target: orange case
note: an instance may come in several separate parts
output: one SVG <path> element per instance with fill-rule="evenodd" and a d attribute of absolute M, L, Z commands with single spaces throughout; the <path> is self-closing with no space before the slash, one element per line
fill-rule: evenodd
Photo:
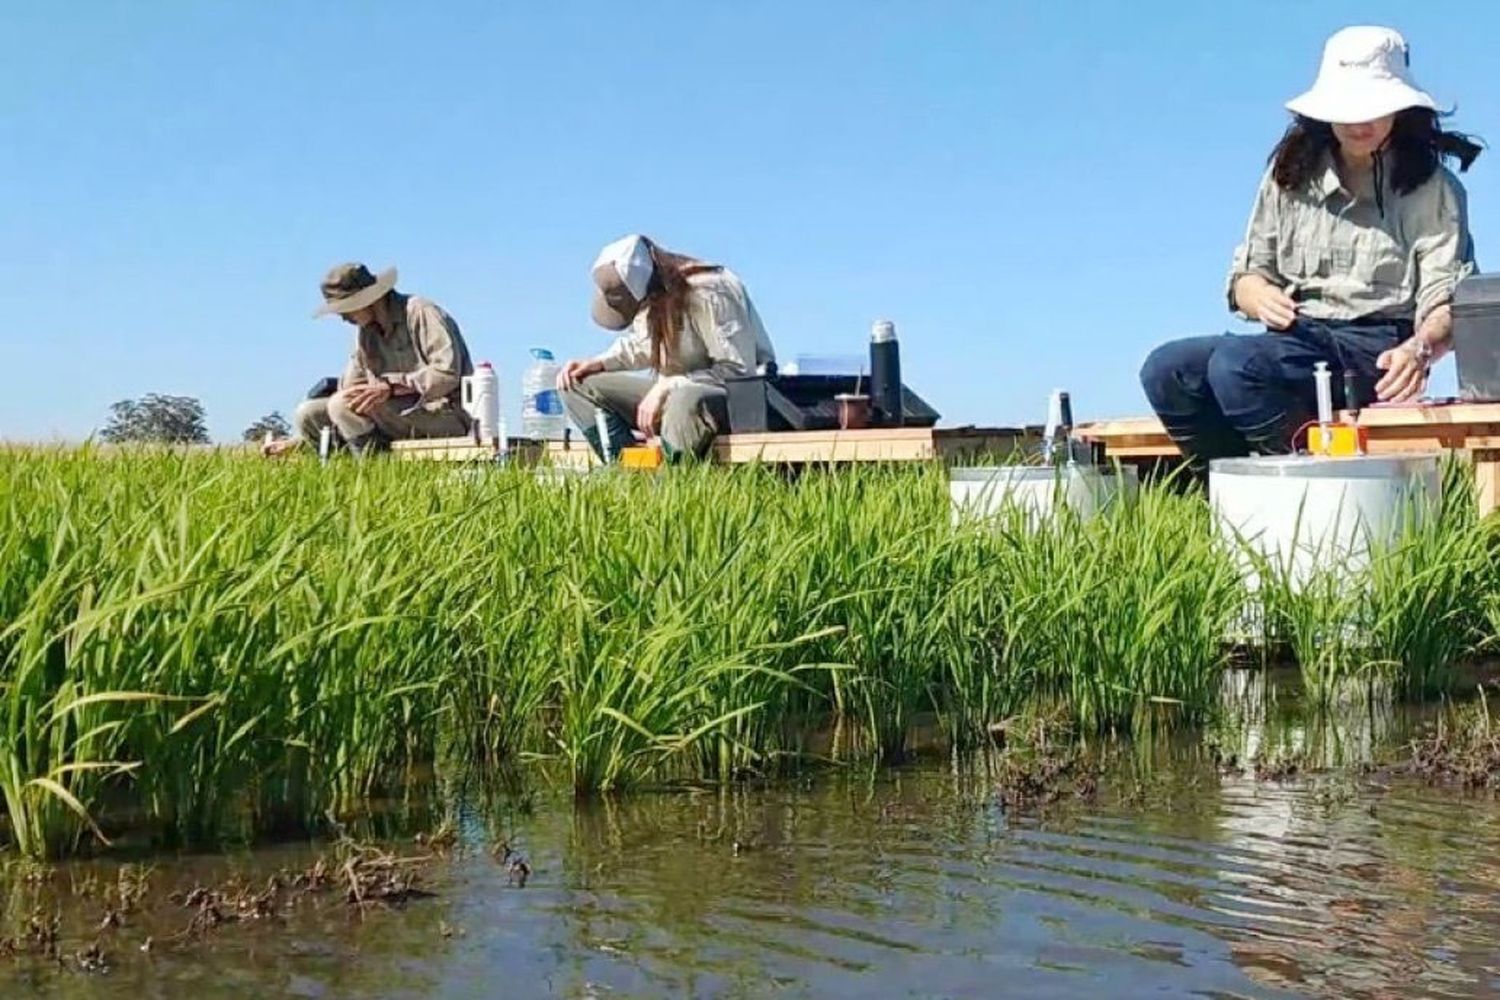
<path fill-rule="evenodd" d="M 1333 423 L 1324 428 L 1315 425 L 1308 430 L 1308 450 L 1310 454 L 1332 456 L 1351 456 L 1365 453 L 1368 440 L 1367 428 L 1343 423 Z M 1326 448 L 1323 441 L 1323 430 L 1326 430 L 1328 439 Z"/>
<path fill-rule="evenodd" d="M 646 446 L 629 446 L 622 449 L 620 457 L 622 467 L 629 469 L 654 469 L 660 467 L 663 463 L 663 454 L 659 445 L 648 445 Z"/>

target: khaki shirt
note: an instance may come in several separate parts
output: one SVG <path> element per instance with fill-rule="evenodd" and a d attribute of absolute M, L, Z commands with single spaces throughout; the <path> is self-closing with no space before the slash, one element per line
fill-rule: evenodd
<path fill-rule="evenodd" d="M 722 384 L 726 378 L 753 374 L 757 366 L 775 360 L 774 347 L 740 279 L 728 269 L 695 273 L 686 278 L 691 290 L 686 299 L 684 320 L 671 364 L 659 374 L 658 382 L 668 387 L 687 382 Z M 639 370 L 651 367 L 651 348 L 647 315 L 650 308 L 639 310 L 631 325 L 608 349 L 596 357 L 606 371 Z"/>
<path fill-rule="evenodd" d="M 445 311 L 431 301 L 415 296 L 393 294 L 391 311 L 395 320 L 395 328 L 387 334 L 375 325 L 361 327 L 355 338 L 355 345 L 340 383 L 340 388 L 379 378 L 418 390 L 417 404 L 430 412 L 459 406 L 460 377 L 473 371 L 468 351 L 457 324 Z"/>
<path fill-rule="evenodd" d="M 1226 288 L 1230 309 L 1250 320 L 1234 306 L 1232 288 L 1236 279 L 1251 272 L 1283 288 L 1308 318 L 1337 320 L 1373 316 L 1410 319 L 1419 325 L 1431 309 L 1450 300 L 1456 282 L 1475 269 L 1464 188 L 1451 172 L 1440 166 L 1426 183 L 1402 197 L 1392 190 L 1386 173 L 1382 214 L 1371 191 L 1359 197 L 1346 190 L 1329 156 L 1323 171 L 1302 190 L 1289 192 L 1277 185 L 1269 168 L 1261 181 L 1243 242 L 1235 250 Z"/>

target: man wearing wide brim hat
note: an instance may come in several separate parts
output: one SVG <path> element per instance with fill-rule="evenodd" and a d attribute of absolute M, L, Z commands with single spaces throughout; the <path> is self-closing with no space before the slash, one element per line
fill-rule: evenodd
<path fill-rule="evenodd" d="M 363 263 L 351 262 L 332 267 L 320 284 L 324 301 L 313 317 L 336 315 L 357 328 L 351 355 L 334 393 L 304 400 L 297 408 L 294 420 L 301 439 L 269 444 L 268 453 L 279 453 L 303 443 L 316 445 L 323 429 L 332 426 L 336 438 L 357 453 L 381 449 L 396 439 L 464 436 L 471 426 L 459 400 L 460 378 L 473 372 L 467 347 L 455 320 L 430 300 L 396 292 L 396 267 L 373 275 Z"/>

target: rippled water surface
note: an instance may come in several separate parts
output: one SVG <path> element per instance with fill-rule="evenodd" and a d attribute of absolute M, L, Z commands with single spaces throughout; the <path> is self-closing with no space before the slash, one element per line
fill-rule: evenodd
<path fill-rule="evenodd" d="M 1004 810 L 983 770 L 930 763 L 871 775 L 842 775 L 764 789 L 640 794 L 617 803 L 575 807 L 567 798 L 540 798 L 531 811 L 468 815 L 455 857 L 432 870 L 436 897 L 357 919 L 336 900 L 300 909 L 287 921 L 227 927 L 192 945 L 160 944 L 187 922 L 182 910 L 160 900 L 100 936 L 112 968 L 90 976 L 28 960 L 0 959 L 3 996 L 343 997 L 618 996 L 1490 996 L 1500 992 L 1500 809 L 1488 795 L 1467 795 L 1357 768 L 1275 781 L 1219 766 L 1209 753 L 1179 745 L 1128 749 L 1115 756 L 1092 798 L 1070 797 L 1039 812 Z M 1360 758 L 1401 736 L 1410 720 L 1357 714 L 1353 722 L 1332 728 L 1258 721 L 1219 738 L 1226 753 Z M 281 849 L 242 857 L 160 861 L 152 881 L 160 892 L 240 870 L 251 874 L 306 862 L 307 850 Z M 520 888 L 490 850 L 497 829 L 528 857 L 533 876 Z M 65 951 L 93 938 L 97 911 L 69 903 Z M 7 886 L 12 923 L 36 901 L 35 888 L 13 877 Z M 60 870 L 65 885 L 111 869 L 81 865 Z"/>

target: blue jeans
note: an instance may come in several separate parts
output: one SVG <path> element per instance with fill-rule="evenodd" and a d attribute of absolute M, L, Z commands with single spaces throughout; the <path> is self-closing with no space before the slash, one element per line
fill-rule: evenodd
<path fill-rule="evenodd" d="M 1342 373 L 1351 370 L 1370 380 L 1378 375 L 1377 356 L 1412 335 L 1412 324 L 1405 320 L 1369 318 L 1350 321 L 1298 320 L 1292 328 L 1280 333 L 1194 337 L 1164 343 L 1149 355 L 1140 372 L 1141 383 L 1156 414 L 1195 472 L 1205 473 L 1210 459 L 1255 453 L 1276 454 L 1290 452 L 1295 431 L 1317 414 L 1313 364 L 1324 360 L 1333 374 L 1334 407 L 1344 406 Z"/>

